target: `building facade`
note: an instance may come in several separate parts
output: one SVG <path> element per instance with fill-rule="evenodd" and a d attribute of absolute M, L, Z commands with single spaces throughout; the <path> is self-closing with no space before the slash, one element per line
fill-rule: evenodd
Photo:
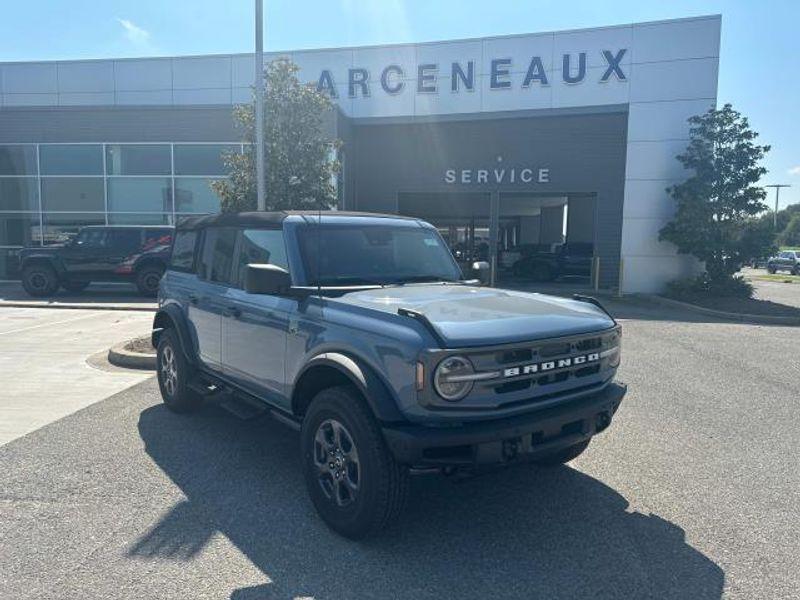
<path fill-rule="evenodd" d="M 705 17 L 559 32 L 407 45 L 285 52 L 264 57 L 287 56 L 300 66 L 300 78 L 331 95 L 339 109 L 324 123 L 329 136 L 343 140 L 339 184 L 340 208 L 416 215 L 435 223 L 461 259 L 488 258 L 500 273 L 511 270 L 508 258 L 523 248 L 584 247 L 591 253 L 593 274 L 602 287 L 618 287 L 627 292 L 656 291 L 671 279 L 691 274 L 698 266 L 658 239 L 658 231 L 669 219 L 674 208 L 665 188 L 687 176 L 675 157 L 687 144 L 690 117 L 716 105 L 721 17 Z M 80 225 L 103 223 L 172 223 L 182 215 L 217 211 L 219 204 L 208 183 L 225 175 L 221 154 L 243 149 L 231 116 L 231 105 L 250 101 L 254 64 L 253 55 L 214 56 L 0 64 L 0 278 L 17 278 L 16 254 L 23 245 L 52 243 L 74 233 Z"/>

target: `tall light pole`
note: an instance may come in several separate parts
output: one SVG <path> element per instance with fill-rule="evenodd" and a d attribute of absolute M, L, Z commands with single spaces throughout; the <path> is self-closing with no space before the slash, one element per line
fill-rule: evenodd
<path fill-rule="evenodd" d="M 775 208 L 773 216 L 773 225 L 775 230 L 777 230 L 777 218 L 779 197 L 780 189 L 790 187 L 792 186 L 789 184 L 772 184 L 768 185 L 765 185 L 765 187 L 770 188 L 775 188 L 776 192 L 775 203 Z"/>
<path fill-rule="evenodd" d="M 263 0 L 255 0 L 255 79 L 254 83 L 255 91 L 256 164 L 257 196 L 257 211 L 265 211 L 266 207 L 265 200 L 265 172 L 264 123 L 264 80 L 263 57 Z"/>

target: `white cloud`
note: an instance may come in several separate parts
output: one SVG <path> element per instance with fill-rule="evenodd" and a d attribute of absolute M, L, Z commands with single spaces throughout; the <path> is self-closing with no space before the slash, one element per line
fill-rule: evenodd
<path fill-rule="evenodd" d="M 788 174 L 793 175 L 800 175 L 800 164 L 789 169 L 787 170 Z"/>
<path fill-rule="evenodd" d="M 148 46 L 150 41 L 150 33 L 146 30 L 140 27 L 128 19 L 117 18 L 118 23 L 122 26 L 125 31 L 125 37 L 131 42 L 139 46 Z"/>

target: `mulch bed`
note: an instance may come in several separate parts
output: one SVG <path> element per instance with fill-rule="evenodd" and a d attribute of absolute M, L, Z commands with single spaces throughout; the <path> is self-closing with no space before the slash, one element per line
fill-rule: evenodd
<path fill-rule="evenodd" d="M 155 350 L 152 345 L 150 336 L 145 336 L 130 341 L 125 345 L 125 349 L 131 352 L 146 354 L 155 354 Z"/>

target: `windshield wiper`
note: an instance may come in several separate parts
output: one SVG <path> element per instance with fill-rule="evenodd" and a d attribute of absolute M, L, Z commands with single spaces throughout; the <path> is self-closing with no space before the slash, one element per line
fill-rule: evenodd
<path fill-rule="evenodd" d="M 404 285 L 410 283 L 455 283 L 459 281 L 434 275 L 417 275 L 405 277 L 392 281 L 391 284 L 396 285 Z"/>

